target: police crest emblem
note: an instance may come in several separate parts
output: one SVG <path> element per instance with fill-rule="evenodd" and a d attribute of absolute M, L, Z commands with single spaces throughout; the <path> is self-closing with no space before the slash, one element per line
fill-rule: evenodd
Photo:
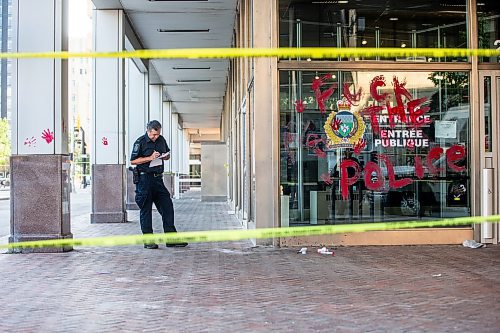
<path fill-rule="evenodd" d="M 324 127 L 326 133 L 329 140 L 329 144 L 331 148 L 335 148 L 339 147 L 346 148 L 353 148 L 356 143 L 361 139 L 362 139 L 366 128 L 365 123 L 359 113 L 351 111 L 351 104 L 344 96 L 342 99 L 337 101 L 337 112 L 332 111 L 325 122 Z"/>

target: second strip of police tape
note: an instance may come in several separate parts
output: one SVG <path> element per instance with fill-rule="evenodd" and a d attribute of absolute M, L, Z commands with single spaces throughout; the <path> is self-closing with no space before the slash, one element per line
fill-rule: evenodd
<path fill-rule="evenodd" d="M 426 221 L 410 221 L 371 223 L 340 225 L 303 226 L 297 227 L 267 228 L 248 230 L 220 230 L 198 231 L 158 234 L 112 236 L 91 238 L 44 240 L 12 243 L 0 245 L 0 249 L 12 249 L 58 247 L 72 247 L 76 246 L 91 247 L 103 247 L 133 245 L 155 242 L 160 243 L 168 243 L 187 242 L 192 243 L 237 241 L 247 239 L 262 239 L 311 236 L 334 234 L 357 233 L 361 232 L 406 229 L 461 226 L 484 223 L 500 223 L 500 215 L 465 217 Z"/>

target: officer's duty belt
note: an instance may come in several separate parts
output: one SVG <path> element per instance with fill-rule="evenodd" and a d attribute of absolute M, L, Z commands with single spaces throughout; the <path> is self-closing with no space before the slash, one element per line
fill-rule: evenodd
<path fill-rule="evenodd" d="M 160 177 L 164 174 L 160 173 L 154 173 L 140 172 L 141 175 L 147 175 L 155 177 Z"/>

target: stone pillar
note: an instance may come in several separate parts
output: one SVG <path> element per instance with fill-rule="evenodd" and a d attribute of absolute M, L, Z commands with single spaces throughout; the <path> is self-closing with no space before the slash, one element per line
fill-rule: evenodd
<path fill-rule="evenodd" d="M 277 58 L 255 58 L 254 94 L 255 98 L 254 107 L 254 127 L 259 131 L 254 135 L 255 167 L 255 200 L 256 204 L 255 221 L 257 228 L 275 227 L 279 225 L 279 197 L 279 179 L 278 175 L 279 167 L 279 96 L 277 62 Z M 253 2 L 254 48 L 273 48 L 278 47 L 277 32 L 278 27 L 277 20 L 277 1 Z M 261 245 L 272 245 L 272 240 L 261 239 L 255 242 Z"/>
<path fill-rule="evenodd" d="M 68 102 L 67 61 L 54 59 L 21 59 L 12 61 L 12 145 L 11 168 L 11 234 L 8 242 L 72 238 L 70 227 L 70 188 L 69 177 L 70 163 L 68 153 Z M 59 0 L 14 0 L 12 20 L 13 32 L 13 52 L 34 52 L 67 51 L 67 1 Z M 39 249 L 27 249 L 22 252 L 60 252 L 72 250 L 72 247 L 54 247 Z"/>
<path fill-rule="evenodd" d="M 129 165 L 130 156 L 136 139 L 145 133 L 145 127 L 148 117 L 148 92 L 149 86 L 147 73 L 141 73 L 135 64 L 132 60 L 128 60 L 127 91 L 126 89 L 127 103 L 127 129 L 126 160 L 126 164 Z M 139 209 L 135 201 L 135 184 L 133 184 L 132 176 L 132 172 L 126 171 L 127 185 L 126 209 Z"/>
<path fill-rule="evenodd" d="M 94 135 L 92 165 L 92 208 L 91 223 L 120 222 L 126 222 L 125 195 L 126 182 L 125 165 L 124 108 L 125 102 L 124 82 L 125 70 L 124 59 L 112 58 L 99 58 L 94 60 L 93 95 L 93 131 Z M 99 52 L 117 52 L 124 50 L 124 14 L 122 10 L 94 10 L 94 51 Z"/>

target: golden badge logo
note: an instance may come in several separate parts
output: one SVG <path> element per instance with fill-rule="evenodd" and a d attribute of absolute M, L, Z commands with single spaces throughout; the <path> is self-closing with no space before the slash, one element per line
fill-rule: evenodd
<path fill-rule="evenodd" d="M 333 148 L 353 148 L 356 143 L 363 138 L 366 127 L 362 117 L 356 112 L 352 112 L 350 103 L 345 97 L 337 101 L 337 112 L 332 111 L 325 122 L 324 127 L 326 133 L 329 140 L 329 145 Z"/>

